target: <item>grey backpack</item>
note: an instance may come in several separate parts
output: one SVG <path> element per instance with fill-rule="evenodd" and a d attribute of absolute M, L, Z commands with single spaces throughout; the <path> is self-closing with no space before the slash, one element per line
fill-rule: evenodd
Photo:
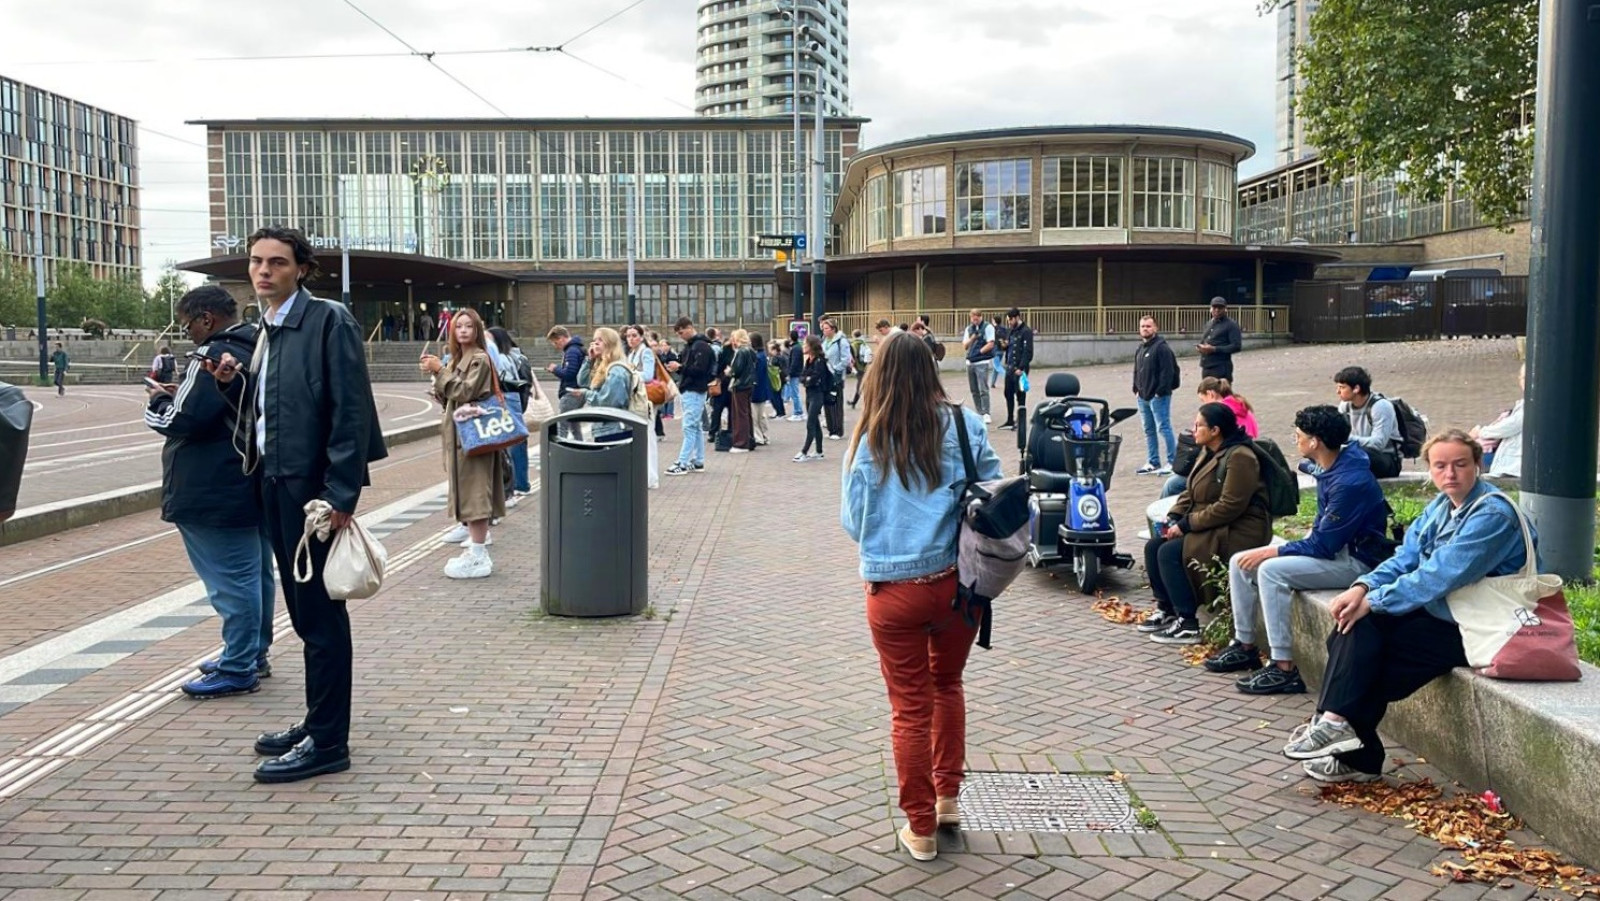
<path fill-rule="evenodd" d="M 990 649 L 992 602 L 1014 581 L 1025 565 L 1028 543 L 1029 512 L 1027 478 L 1020 476 L 983 481 L 979 480 L 962 407 L 952 403 L 952 412 L 962 450 L 965 478 L 954 487 L 960 492 L 957 573 L 958 589 L 955 606 L 962 611 L 967 623 L 979 627 L 977 645 Z"/>

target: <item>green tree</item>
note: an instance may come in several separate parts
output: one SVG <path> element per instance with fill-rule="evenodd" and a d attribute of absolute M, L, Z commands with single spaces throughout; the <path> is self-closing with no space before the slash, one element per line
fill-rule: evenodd
<path fill-rule="evenodd" d="M 145 327 L 158 328 L 167 325 L 172 318 L 177 301 L 189 290 L 189 286 L 176 269 L 175 261 L 169 260 L 163 268 L 163 272 L 150 296 Z"/>
<path fill-rule="evenodd" d="M 88 265 L 69 261 L 58 266 L 54 285 L 47 290 L 48 319 L 52 327 L 77 328 L 90 319 L 99 320 L 114 328 L 130 328 L 146 326 L 148 300 L 136 277 L 129 275 L 106 279 L 97 278 Z M 165 308 L 159 319 L 165 324 Z"/>
<path fill-rule="evenodd" d="M 0 252 L 0 325 L 27 327 L 35 324 L 36 318 L 34 281 L 31 268 Z"/>
<path fill-rule="evenodd" d="M 1296 109 L 1306 123 L 1307 137 L 1337 174 L 1400 174 L 1406 193 L 1423 200 L 1440 200 L 1452 182 L 1475 202 L 1482 216 L 1501 225 L 1517 217 L 1531 182 L 1533 133 L 1530 120 L 1536 79 L 1538 0 L 1323 0 L 1310 21 L 1310 42 L 1301 49 L 1297 65 L 1304 80 Z M 1293 4 L 1296 0 L 1261 0 L 1258 8 L 1265 14 Z"/>

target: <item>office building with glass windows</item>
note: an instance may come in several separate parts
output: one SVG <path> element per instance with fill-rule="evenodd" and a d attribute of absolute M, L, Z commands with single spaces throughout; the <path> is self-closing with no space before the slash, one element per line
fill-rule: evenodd
<path fill-rule="evenodd" d="M 684 315 L 710 325 L 769 324 L 778 313 L 773 255 L 757 250 L 757 235 L 796 232 L 794 138 L 790 119 L 669 119 L 206 120 L 213 254 L 181 267 L 235 283 L 247 294 L 244 240 L 262 224 L 288 224 L 302 229 L 319 249 L 320 294 L 337 296 L 341 246 L 350 249 L 353 310 L 375 337 L 416 336 L 423 319 L 436 320 L 439 309 L 470 306 L 525 335 L 540 334 L 554 323 L 586 328 L 626 323 L 626 278 L 631 226 L 636 262 L 636 321 L 661 327 Z M 863 119 L 826 119 L 824 201 L 831 207 L 846 158 L 854 153 Z M 803 135 L 802 167 L 813 137 Z"/>
<path fill-rule="evenodd" d="M 25 83 L 0 75 L 0 252 L 30 267 L 37 253 L 36 200 L 42 212 L 46 277 L 53 282 L 56 269 L 67 262 L 86 264 L 97 278 L 141 277 L 138 148 L 135 121 Z"/>
<path fill-rule="evenodd" d="M 1297 98 L 1305 83 L 1300 73 L 1299 52 L 1311 39 L 1310 22 L 1321 0 L 1286 0 L 1277 9 L 1276 83 L 1276 122 L 1275 161 L 1279 166 L 1292 164 L 1315 155 L 1317 151 L 1306 140 L 1305 126 L 1296 109 Z"/>
<path fill-rule="evenodd" d="M 1309 278 L 1316 264 L 1335 255 L 1289 247 L 1240 246 L 1233 243 L 1237 165 L 1256 151 L 1250 142 L 1227 134 L 1179 128 L 1110 125 L 1029 127 L 943 134 L 866 149 L 852 159 L 832 218 L 843 252 L 827 261 L 828 288 L 849 311 L 963 311 L 974 307 L 998 312 L 1010 307 L 1093 309 L 1192 305 L 1202 315 L 1210 297 L 1221 295 L 1240 305 L 1280 302 L 1297 278 Z M 1098 320 L 1087 314 L 1061 317 L 1069 331 Z M 1090 330 L 1105 333 L 1102 320 Z"/>
<path fill-rule="evenodd" d="M 773 116 L 793 113 L 797 88 L 801 111 L 814 110 L 814 97 L 821 96 L 825 116 L 846 116 L 850 108 L 849 77 L 848 0 L 702 0 L 698 5 L 696 65 L 696 113 L 705 116 Z M 802 29 L 796 57 L 796 24 Z M 795 80 L 797 62 L 800 79 L 797 87 Z"/>

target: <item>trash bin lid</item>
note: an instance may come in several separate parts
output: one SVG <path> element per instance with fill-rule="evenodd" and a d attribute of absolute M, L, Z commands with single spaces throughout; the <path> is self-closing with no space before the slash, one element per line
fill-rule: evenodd
<path fill-rule="evenodd" d="M 637 436 L 642 438 L 641 432 L 648 432 L 653 425 L 645 418 L 626 410 L 609 407 L 584 407 L 555 415 L 541 425 L 545 439 L 561 444 L 581 447 L 590 446 L 615 446 L 628 444 Z M 628 440 L 601 442 L 586 441 L 581 439 L 561 436 L 557 427 L 562 424 L 602 423 L 619 423 L 628 427 L 633 433 Z"/>

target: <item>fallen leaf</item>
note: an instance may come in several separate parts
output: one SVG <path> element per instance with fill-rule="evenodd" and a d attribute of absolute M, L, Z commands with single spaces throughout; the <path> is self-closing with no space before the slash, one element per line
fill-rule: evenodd
<path fill-rule="evenodd" d="M 1119 771 L 1113 771 L 1107 778 L 1111 783 L 1121 784 L 1126 782 L 1126 775 Z"/>

